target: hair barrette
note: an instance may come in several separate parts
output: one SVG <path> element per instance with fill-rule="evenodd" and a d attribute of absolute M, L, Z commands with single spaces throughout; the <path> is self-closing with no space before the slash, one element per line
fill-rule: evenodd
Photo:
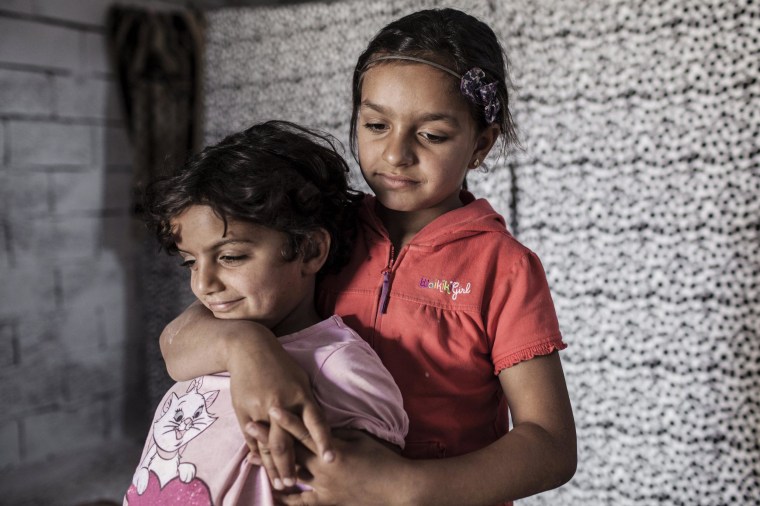
<path fill-rule="evenodd" d="M 490 124 L 496 121 L 500 108 L 500 104 L 497 94 L 497 82 L 484 83 L 485 73 L 481 68 L 473 67 L 462 76 L 460 82 L 460 91 L 473 102 L 483 106 L 486 122 Z"/>
<path fill-rule="evenodd" d="M 426 64 L 443 71 L 455 77 L 460 80 L 460 92 L 474 104 L 483 106 L 486 123 L 491 124 L 495 122 L 501 107 L 497 93 L 497 82 L 485 83 L 485 72 L 478 67 L 473 67 L 463 75 L 460 76 L 457 72 L 435 62 L 421 58 L 402 55 L 386 55 L 373 58 L 364 66 L 364 71 L 372 64 L 378 61 L 387 60 L 403 60 L 416 62 Z"/>

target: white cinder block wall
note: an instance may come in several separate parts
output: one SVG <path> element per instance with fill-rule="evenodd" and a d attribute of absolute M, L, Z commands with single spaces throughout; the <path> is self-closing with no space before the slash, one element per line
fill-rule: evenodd
<path fill-rule="evenodd" d="M 99 448 L 123 439 L 133 417 L 128 396 L 140 396 L 134 351 L 145 336 L 137 335 L 139 317 L 134 301 L 131 219 L 130 212 L 131 150 L 122 118 L 116 83 L 108 62 L 105 22 L 110 0 L 0 0 L 0 406 L 0 472 Z M 126 3 L 162 8 L 176 7 L 181 1 L 132 0 Z M 193 3 L 201 7 L 224 4 L 219 0 Z M 134 432 L 142 433 L 146 427 L 139 426 Z"/>
<path fill-rule="evenodd" d="M 97 446 L 124 435 L 125 396 L 129 383 L 126 358 L 131 304 L 130 218 L 129 209 L 131 152 L 119 108 L 116 85 L 109 69 L 104 24 L 108 2 L 59 0 L 0 0 L 0 280 L 0 402 L 0 469 L 6 469 Z"/>

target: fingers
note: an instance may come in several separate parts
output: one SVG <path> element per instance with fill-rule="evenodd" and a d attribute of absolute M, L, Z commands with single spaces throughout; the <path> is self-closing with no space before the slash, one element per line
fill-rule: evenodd
<path fill-rule="evenodd" d="M 270 427 L 269 436 L 269 448 L 275 469 L 281 480 L 281 484 L 285 487 L 290 487 L 296 484 L 295 459 L 293 444 L 293 437 L 286 431 L 276 423 L 272 423 Z M 280 490 L 275 481 L 275 488 Z"/>
<path fill-rule="evenodd" d="M 306 432 L 314 442 L 318 450 L 313 450 L 316 455 L 321 455 L 324 462 L 332 462 L 335 457 L 334 451 L 332 445 L 332 440 L 331 431 L 323 414 L 323 412 L 314 405 L 308 405 L 304 408 L 303 417 L 303 421 L 305 426 Z M 294 434 L 300 440 L 304 439 Z"/>
<path fill-rule="evenodd" d="M 257 447 L 255 454 L 249 447 L 249 452 L 246 458 L 247 462 L 251 465 L 258 466 L 263 466 L 263 462 L 262 461 Z"/>
<path fill-rule="evenodd" d="M 261 443 L 265 448 L 268 444 L 269 427 L 261 423 L 253 422 L 249 421 L 244 427 L 243 433 L 250 452 L 248 456 L 249 463 L 253 465 L 263 466 L 263 462 L 261 456 L 259 448 L 259 443 Z"/>
<path fill-rule="evenodd" d="M 246 437 L 252 438 L 256 443 L 256 448 L 251 450 L 252 455 L 257 455 L 259 459 L 253 460 L 249 458 L 249 462 L 264 467 L 268 477 L 273 487 L 277 490 L 282 490 L 286 487 L 295 484 L 295 480 L 291 477 L 295 475 L 294 469 L 295 465 L 294 463 L 292 472 L 285 468 L 278 468 L 278 462 L 282 462 L 288 456 L 282 457 L 283 450 L 282 435 L 277 433 L 285 432 L 274 424 L 268 428 L 261 423 L 249 422 L 245 427 Z"/>
<path fill-rule="evenodd" d="M 276 423 L 272 424 L 285 431 L 286 431 L 295 438 L 313 453 L 318 455 L 318 446 L 312 437 L 304 422 L 302 422 L 300 417 L 289 412 L 278 408 L 272 408 L 270 411 L 270 416 Z"/>
<path fill-rule="evenodd" d="M 265 470 L 274 490 L 281 490 L 284 488 L 283 484 L 272 457 L 271 451 L 267 446 L 262 443 L 259 443 L 259 450 L 261 465 Z"/>
<path fill-rule="evenodd" d="M 315 506 L 320 504 L 317 496 L 314 491 L 305 491 L 299 493 L 275 495 L 275 500 L 277 505 L 292 506 Z"/>

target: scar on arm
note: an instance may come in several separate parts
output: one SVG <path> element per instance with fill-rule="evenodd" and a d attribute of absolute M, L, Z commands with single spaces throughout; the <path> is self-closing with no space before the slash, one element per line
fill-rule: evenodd
<path fill-rule="evenodd" d="M 162 334 L 167 345 L 171 345 L 174 339 L 190 322 L 192 320 L 189 309 L 185 311 L 169 323 L 165 328 Z"/>

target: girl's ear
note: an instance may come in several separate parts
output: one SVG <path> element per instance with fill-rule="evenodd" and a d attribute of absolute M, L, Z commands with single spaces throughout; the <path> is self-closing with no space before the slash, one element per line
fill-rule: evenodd
<path fill-rule="evenodd" d="M 475 148 L 470 161 L 469 168 L 472 169 L 476 168 L 481 165 L 484 160 L 498 139 L 501 133 L 501 127 L 497 123 L 493 123 L 485 128 L 478 136 L 476 141 Z"/>
<path fill-rule="evenodd" d="M 325 263 L 330 249 L 331 239 L 330 235 L 324 228 L 319 228 L 310 233 L 307 243 L 304 248 L 304 252 L 301 259 L 302 265 L 302 274 L 307 275 L 314 275 L 320 270 Z"/>

